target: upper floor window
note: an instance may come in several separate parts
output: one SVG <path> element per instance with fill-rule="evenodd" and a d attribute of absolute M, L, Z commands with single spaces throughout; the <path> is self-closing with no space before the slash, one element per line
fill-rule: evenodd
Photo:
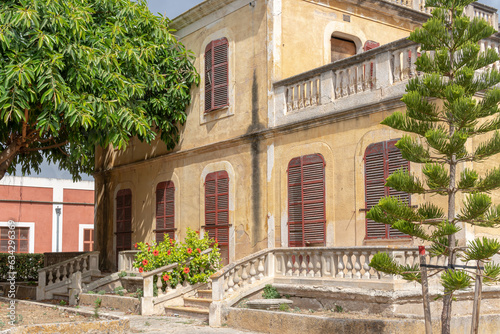
<path fill-rule="evenodd" d="M 334 36 L 331 36 L 331 62 L 339 60 L 352 56 L 356 54 L 356 47 L 355 43 L 351 40 L 346 39 Z"/>
<path fill-rule="evenodd" d="M 83 232 L 83 251 L 85 252 L 94 250 L 93 246 L 94 242 L 94 229 L 84 229 Z"/>
<path fill-rule="evenodd" d="M 173 181 L 165 181 L 167 182 L 162 182 L 157 185 L 156 194 L 156 228 L 154 231 L 156 234 L 156 241 L 159 242 L 163 241 L 165 237 L 172 239 L 175 239 L 175 187 Z"/>
<path fill-rule="evenodd" d="M 394 140 L 387 141 L 371 144 L 366 148 L 364 157 L 365 163 L 365 196 L 366 210 L 368 210 L 379 202 L 382 197 L 389 196 L 394 196 L 410 205 L 410 194 L 395 190 L 384 185 L 388 176 L 400 168 L 409 169 L 409 162 L 403 158 L 401 152 L 395 145 L 398 139 Z M 366 239 L 408 237 L 408 235 L 402 233 L 398 230 L 392 228 L 388 225 L 382 224 L 366 218 Z"/>
<path fill-rule="evenodd" d="M 228 92 L 228 41 L 225 37 L 211 42 L 206 46 L 205 53 L 205 112 L 209 112 L 229 105 Z"/>

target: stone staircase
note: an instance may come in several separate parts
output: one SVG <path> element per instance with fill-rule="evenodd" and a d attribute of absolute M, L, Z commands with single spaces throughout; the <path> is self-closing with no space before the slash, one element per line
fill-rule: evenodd
<path fill-rule="evenodd" d="M 82 278 L 82 283 L 89 284 L 96 281 L 109 275 L 111 273 L 106 273 L 108 274 L 94 274 L 83 279 Z M 52 294 L 52 298 L 55 299 L 64 300 L 64 301 L 69 303 L 69 295 L 70 295 L 69 291 L 65 292 L 55 292 Z"/>
<path fill-rule="evenodd" d="M 191 297 L 183 296 L 183 306 L 165 306 L 165 314 L 172 316 L 179 316 L 195 318 L 204 320 L 208 321 L 209 317 L 209 308 L 212 301 L 212 290 L 196 290 L 195 297 Z"/>

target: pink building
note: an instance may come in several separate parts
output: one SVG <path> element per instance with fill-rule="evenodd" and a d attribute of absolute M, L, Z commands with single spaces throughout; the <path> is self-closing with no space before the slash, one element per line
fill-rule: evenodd
<path fill-rule="evenodd" d="M 8 232 L 10 220 L 15 223 L 16 252 L 27 253 L 62 252 L 68 252 L 89 251 L 93 250 L 94 212 L 94 181 L 71 182 L 72 180 L 31 177 L 25 177 L 5 176 L 0 182 L 0 252 L 8 252 Z"/>

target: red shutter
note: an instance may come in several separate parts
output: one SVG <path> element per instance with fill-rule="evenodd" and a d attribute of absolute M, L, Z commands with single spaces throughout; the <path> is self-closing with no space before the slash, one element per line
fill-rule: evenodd
<path fill-rule="evenodd" d="M 228 40 L 224 38 L 212 41 L 208 44 L 205 50 L 205 112 L 207 112 L 224 107 L 228 105 Z"/>
<path fill-rule="evenodd" d="M 131 226 L 132 211 L 131 213 L 132 198 L 132 194 L 130 189 L 125 189 L 118 191 L 116 197 L 116 233 L 116 248 L 117 256 L 119 251 L 127 250 L 131 250 L 131 237 L 132 233 Z"/>
<path fill-rule="evenodd" d="M 385 181 L 388 176 L 401 167 L 409 169 L 409 162 L 403 159 L 400 151 L 394 146 L 398 139 L 394 140 L 372 144 L 367 147 L 364 158 L 365 162 L 365 200 L 366 210 L 368 210 L 378 203 L 381 198 L 387 196 L 397 196 L 406 201 L 409 205 L 410 195 L 404 192 L 398 192 L 391 188 L 385 187 Z M 366 218 L 366 239 L 407 237 L 409 236 L 385 225 Z"/>
<path fill-rule="evenodd" d="M 364 45 L 363 50 L 366 51 L 373 49 L 380 46 L 380 43 L 374 41 L 368 40 L 367 40 Z"/>
<path fill-rule="evenodd" d="M 220 246 L 227 246 L 229 243 L 229 178 L 226 171 L 220 171 L 207 174 L 205 182 L 205 227 L 210 237 L 216 239 Z"/>
<path fill-rule="evenodd" d="M 165 233 L 169 239 L 175 239 L 175 187 L 173 181 L 165 181 L 167 182 L 162 182 L 157 185 L 156 194 L 156 227 L 155 231 L 156 235 L 156 241 L 160 242 L 164 240 Z"/>
<path fill-rule="evenodd" d="M 93 251 L 93 244 L 94 236 L 93 238 L 94 230 L 92 229 L 85 229 L 83 230 L 84 234 L 83 247 L 83 251 L 87 252 L 88 251 Z"/>
<path fill-rule="evenodd" d="M 325 164 L 321 155 L 317 154 L 313 154 L 292 159 L 288 166 L 288 207 L 289 247 L 301 247 L 313 244 L 325 244 L 325 185 L 324 181 L 325 177 L 325 173 L 324 168 Z"/>

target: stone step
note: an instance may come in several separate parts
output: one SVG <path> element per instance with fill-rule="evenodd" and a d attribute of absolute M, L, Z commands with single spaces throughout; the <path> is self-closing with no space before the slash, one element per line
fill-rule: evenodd
<path fill-rule="evenodd" d="M 212 299 L 205 298 L 185 297 L 183 298 L 184 302 L 184 306 L 189 307 L 193 307 L 203 309 L 207 309 L 208 311 L 211 301 L 212 303 Z"/>
<path fill-rule="evenodd" d="M 211 299 L 212 297 L 212 290 L 197 290 L 198 299 L 199 298 L 206 298 Z"/>
<path fill-rule="evenodd" d="M 193 307 L 177 306 L 165 306 L 165 314 L 169 316 L 178 316 L 194 318 L 200 319 L 208 321 L 209 317 L 209 310 L 207 309 L 202 309 Z"/>
<path fill-rule="evenodd" d="M 64 300 L 68 302 L 69 300 L 69 292 L 66 293 L 62 292 L 57 292 L 53 293 L 53 299 L 59 299 Z"/>

